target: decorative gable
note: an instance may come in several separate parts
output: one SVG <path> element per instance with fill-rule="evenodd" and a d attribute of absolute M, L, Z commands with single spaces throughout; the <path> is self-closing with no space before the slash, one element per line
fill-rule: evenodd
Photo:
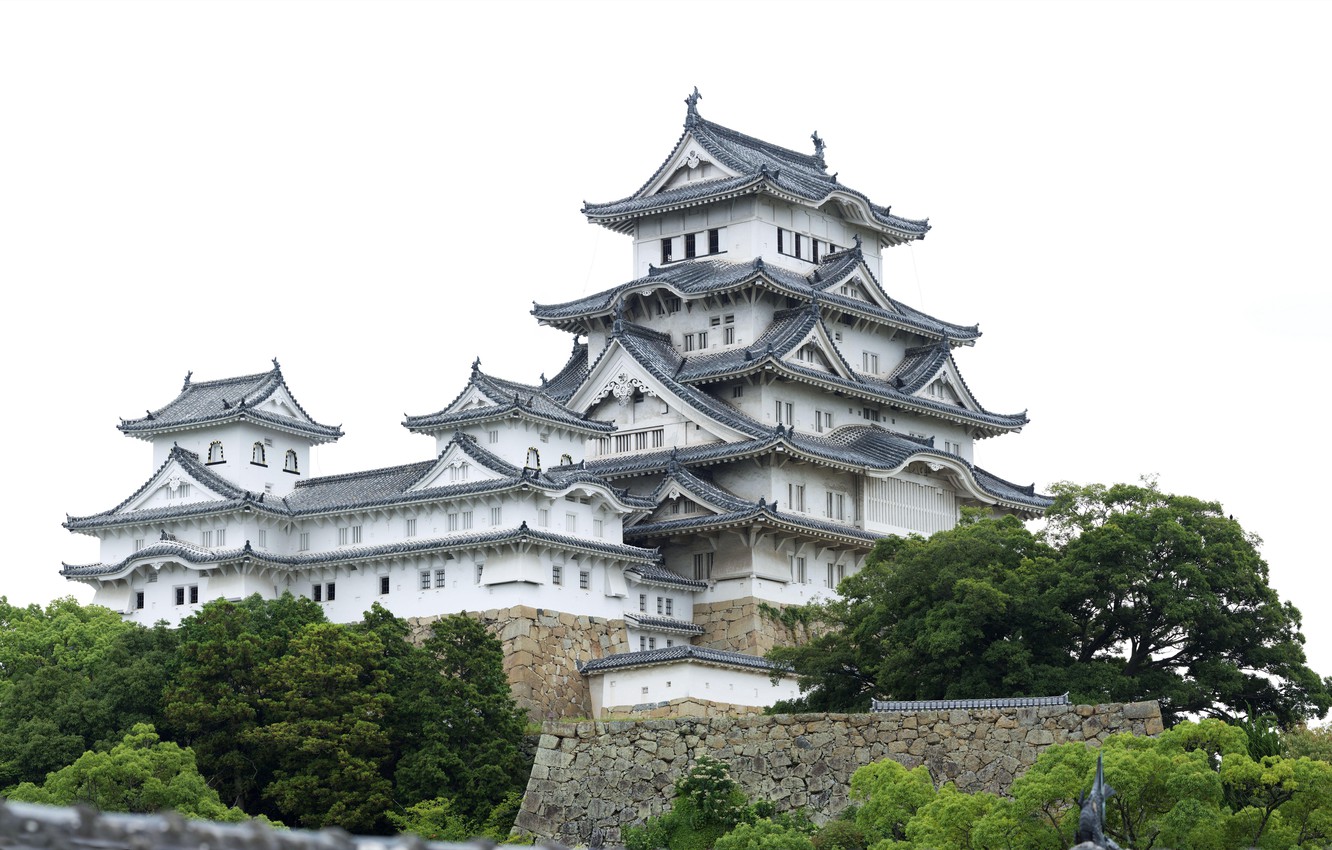
<path fill-rule="evenodd" d="M 408 491 L 418 491 L 479 481 L 492 480 L 502 477 L 470 456 L 457 442 L 452 442 L 431 468 L 416 482 L 409 487 Z"/>
<path fill-rule="evenodd" d="M 686 134 L 666 164 L 661 170 L 657 179 L 643 190 L 639 195 L 644 196 L 654 195 L 692 183 L 728 178 L 738 176 L 738 172 L 726 168 L 716 162 L 690 134 Z"/>
<path fill-rule="evenodd" d="M 167 462 L 152 480 L 142 488 L 139 493 L 122 505 L 116 512 L 122 514 L 146 510 L 177 507 L 200 502 L 221 501 L 225 498 L 195 477 L 174 458 Z"/>

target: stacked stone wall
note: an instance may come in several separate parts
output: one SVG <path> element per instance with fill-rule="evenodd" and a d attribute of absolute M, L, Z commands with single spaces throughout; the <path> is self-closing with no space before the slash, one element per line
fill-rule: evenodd
<path fill-rule="evenodd" d="M 629 651 L 627 630 L 624 621 L 577 615 L 526 606 L 515 606 L 510 608 L 467 613 L 481 622 L 500 640 L 504 653 L 504 667 L 515 701 L 535 721 L 592 717 L 591 697 L 587 680 L 578 672 L 577 663 Z M 438 617 L 409 619 L 413 640 L 419 643 L 424 640 L 430 626 Z"/>
<path fill-rule="evenodd" d="M 890 757 L 909 767 L 925 764 L 937 785 L 952 780 L 960 790 L 1006 793 L 1013 779 L 1031 765 L 1046 746 L 1071 741 L 1097 742 L 1116 731 L 1154 736 L 1163 728 L 1158 704 L 1151 703 L 940 710 L 875 714 L 814 714 L 545 724 L 516 828 L 518 833 L 574 844 L 620 843 L 622 827 L 639 824 L 669 808 L 675 780 L 704 753 L 728 764 L 732 775 L 751 798 L 772 801 L 780 812 L 806 808 L 817 823 L 827 820 L 847 806 L 850 776 L 859 766 Z"/>
<path fill-rule="evenodd" d="M 631 719 L 636 720 L 670 718 L 699 717 L 729 717 L 761 715 L 765 709 L 759 707 L 718 702 L 692 697 L 682 697 L 661 702 L 611 707 L 604 710 L 605 714 L 617 719 Z"/>
<path fill-rule="evenodd" d="M 759 655 L 763 655 L 780 642 L 780 627 L 763 617 L 759 610 L 760 600 L 754 597 L 708 603 L 696 603 L 693 608 L 693 622 L 705 631 L 694 640 L 695 645 Z"/>

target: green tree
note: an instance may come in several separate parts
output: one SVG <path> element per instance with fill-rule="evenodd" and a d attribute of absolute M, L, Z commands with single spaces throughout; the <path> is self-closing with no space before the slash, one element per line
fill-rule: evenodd
<path fill-rule="evenodd" d="M 87 750 L 109 747 L 137 722 L 160 722 L 160 693 L 169 676 L 174 656 L 174 634 L 165 628 L 147 629 L 124 622 L 118 614 L 99 606 L 82 606 L 70 597 L 39 607 L 16 608 L 0 598 L 0 788 L 22 781 L 40 782 L 47 773 L 68 764 Z"/>
<path fill-rule="evenodd" d="M 1214 503 L 1163 493 L 1150 484 L 1082 487 L 1060 484 L 1044 535 L 1034 535 L 1013 517 L 985 518 L 966 512 L 956 528 L 929 537 L 881 539 L 860 572 L 841 583 L 839 600 L 774 613 L 787 626 L 801 625 L 811 637 L 768 654 L 794 668 L 805 694 L 782 709 L 862 710 L 872 696 L 918 699 L 1069 693 L 1083 703 L 1159 699 L 1167 725 L 1186 714 L 1233 718 L 1247 711 L 1287 724 L 1324 713 L 1332 706 L 1332 679 L 1322 679 L 1306 666 L 1298 611 L 1269 588 L 1267 566 L 1257 552 L 1258 542 Z"/>
<path fill-rule="evenodd" d="M 725 763 L 704 755 L 698 757 L 688 771 L 677 779 L 674 786 L 675 794 L 671 809 L 662 815 L 650 818 L 643 827 L 624 829 L 624 840 L 627 850 L 657 850 L 664 847 L 670 850 L 710 850 L 720 837 L 742 822 L 757 820 L 743 792 L 731 776 Z"/>
<path fill-rule="evenodd" d="M 330 623 L 310 623 L 292 637 L 285 654 L 264 664 L 258 672 L 272 684 L 258 702 L 265 723 L 244 733 L 244 742 L 271 754 L 274 775 L 262 792 L 287 818 L 311 828 L 335 825 L 353 832 L 370 832 L 382 829 L 385 812 L 392 806 L 392 784 L 384 774 L 390 757 L 390 739 L 384 722 L 392 703 L 382 644 L 377 635 Z"/>
<path fill-rule="evenodd" d="M 714 845 L 714 850 L 815 850 L 814 845 L 808 835 L 797 827 L 780 824 L 768 818 L 761 818 L 751 823 L 740 823 L 731 830 L 717 839 Z"/>
<path fill-rule="evenodd" d="M 523 791 L 530 768 L 520 749 L 527 718 L 514 702 L 503 666 L 503 652 L 500 643 L 480 622 L 461 614 L 436 620 L 422 650 L 399 656 L 394 662 L 402 677 L 394 697 L 403 701 L 404 710 L 394 716 L 402 751 L 394 775 L 398 799 L 412 802 L 442 797 L 452 800 L 452 809 L 472 823 L 484 823 L 493 808 L 513 793 Z M 365 627 L 394 635 L 396 628 L 371 611 Z"/>
<path fill-rule="evenodd" d="M 1054 504 L 1047 514 L 1049 539 L 1061 547 L 1062 597 L 1077 630 L 1071 648 L 1075 669 L 1086 672 L 1074 690 L 1109 700 L 1159 699 L 1168 722 L 1188 713 L 1233 718 L 1247 711 L 1273 715 L 1284 724 L 1325 713 L 1332 704 L 1332 679 L 1322 680 L 1306 666 L 1300 613 L 1289 603 L 1283 603 L 1268 583 L 1268 567 L 1257 551 L 1261 540 L 1245 531 L 1214 502 L 1163 493 L 1152 484 L 1095 486 L 1056 485 Z"/>
<path fill-rule="evenodd" d="M 87 751 L 68 766 L 50 774 L 41 786 L 26 782 L 7 793 L 10 800 L 60 805 L 83 804 L 103 811 L 144 813 L 170 809 L 187 817 L 227 821 L 242 821 L 246 816 L 238 809 L 226 807 L 198 772 L 193 753 L 171 742 L 162 742 L 150 724 L 138 724 L 121 741 L 106 751 Z"/>
<path fill-rule="evenodd" d="M 180 624 L 178 670 L 163 698 L 164 732 L 170 737 L 193 748 L 203 773 L 225 800 L 250 812 L 262 812 L 261 791 L 272 779 L 273 753 L 247 734 L 265 722 L 261 704 L 279 684 L 268 676 L 267 665 L 285 654 L 294 635 L 307 624 L 325 622 L 323 611 L 318 604 L 286 594 L 275 600 L 262 600 L 257 594 L 237 603 L 222 600 L 208 603 Z"/>

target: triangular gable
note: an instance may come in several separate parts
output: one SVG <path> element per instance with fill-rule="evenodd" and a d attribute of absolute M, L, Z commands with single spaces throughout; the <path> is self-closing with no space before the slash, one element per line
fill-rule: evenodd
<path fill-rule="evenodd" d="M 504 477 L 484 465 L 469 453 L 459 441 L 455 440 L 449 444 L 429 470 L 406 490 L 410 492 L 480 481 L 492 480 Z"/>
<path fill-rule="evenodd" d="M 722 166 L 695 138 L 692 133 L 686 132 L 653 180 L 638 193 L 639 197 L 650 196 L 691 183 L 735 177 L 740 173 Z"/>
<path fill-rule="evenodd" d="M 877 283 L 862 260 L 847 277 L 826 287 L 824 291 L 869 304 L 884 310 L 895 313 L 901 312 L 897 306 L 887 295 Z"/>
<path fill-rule="evenodd" d="M 254 409 L 276 416 L 292 419 L 304 423 L 313 424 L 313 420 L 303 413 L 285 386 L 278 386 L 266 399 L 255 405 Z"/>
<path fill-rule="evenodd" d="M 820 320 L 810 330 L 782 359 L 793 364 L 828 372 L 852 380 L 856 380 L 848 365 L 838 354 L 834 341 L 830 336 L 824 323 Z"/>
<path fill-rule="evenodd" d="M 971 393 L 951 356 L 949 355 L 940 368 L 931 379 L 924 384 L 914 395 L 919 398 L 958 407 L 973 412 L 985 412 L 983 408 Z"/>
<path fill-rule="evenodd" d="M 497 406 L 497 402 L 481 389 L 476 383 L 472 382 L 452 404 L 445 410 L 445 414 L 456 414 L 467 410 L 480 409 Z"/>
<path fill-rule="evenodd" d="M 153 478 L 136 494 L 116 509 L 114 514 L 125 514 L 145 510 L 179 507 L 210 501 L 225 501 L 231 498 L 217 492 L 204 482 L 176 458 L 172 457 L 167 461 Z"/>
<path fill-rule="evenodd" d="M 618 419 L 613 413 L 601 414 L 597 412 L 621 404 L 628 404 L 637 393 L 654 396 L 664 401 L 674 410 L 678 411 L 714 438 L 724 441 L 743 439 L 749 436 L 715 419 L 696 407 L 654 375 L 625 349 L 619 339 L 613 338 L 606 350 L 594 365 L 584 383 L 570 398 L 567 407 L 596 419 Z"/>

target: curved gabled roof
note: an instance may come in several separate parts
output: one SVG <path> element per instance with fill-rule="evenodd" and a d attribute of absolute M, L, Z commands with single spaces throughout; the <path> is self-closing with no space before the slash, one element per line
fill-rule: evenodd
<path fill-rule="evenodd" d="M 566 428 L 589 433 L 607 433 L 616 429 L 613 423 L 587 419 L 563 405 L 551 391 L 550 382 L 538 387 L 491 376 L 481 372 L 479 359 L 474 362 L 468 384 L 448 405 L 434 413 L 416 416 L 407 415 L 402 423 L 408 430 L 419 433 L 434 433 L 475 423 L 510 417 L 520 417 L 540 420 Z M 586 374 L 586 346 L 582 345 L 556 377 L 561 383 L 554 389 L 566 399 L 576 386 Z M 473 388 L 490 401 L 490 405 L 459 410 L 452 409 Z"/>
<path fill-rule="evenodd" d="M 1001 506 L 1029 513 L 1040 513 L 1052 504 L 1052 498 L 1035 492 L 1034 485 L 1017 485 L 993 475 L 958 456 L 933 448 L 933 440 L 914 438 L 870 425 L 840 428 L 826 436 L 808 435 L 779 426 L 762 437 L 743 441 L 696 446 L 599 459 L 586 463 L 589 470 L 609 478 L 634 477 L 659 473 L 668 469 L 673 460 L 681 465 L 696 466 L 735 462 L 774 452 L 779 452 L 815 463 L 831 464 L 855 471 L 889 473 L 897 471 L 913 460 L 944 460 L 974 483 L 977 492 L 984 494 Z"/>
<path fill-rule="evenodd" d="M 761 257 L 749 262 L 737 263 L 718 260 L 685 261 L 651 269 L 648 275 L 574 301 L 550 305 L 534 304 L 531 312 L 541 323 L 570 330 L 579 330 L 593 317 L 608 321 L 629 294 L 644 294 L 661 288 L 683 298 L 695 298 L 758 286 L 782 296 L 806 302 L 818 300 L 826 307 L 919 334 L 927 338 L 968 345 L 982 335 L 977 325 L 962 325 L 940 320 L 893 299 L 884 293 L 856 248 L 832 255 L 806 275 L 764 263 Z M 872 286 L 888 307 L 839 294 L 833 288 L 856 275 Z"/>
<path fill-rule="evenodd" d="M 172 558 L 197 566 L 206 566 L 244 561 L 279 569 L 298 569 L 426 553 L 530 542 L 628 561 L 634 568 L 655 564 L 661 555 L 654 549 L 574 537 L 529 528 L 524 521 L 519 527 L 453 535 L 444 538 L 414 539 L 379 546 L 341 547 L 335 550 L 304 553 L 292 556 L 274 554 L 253 549 L 248 541 L 240 548 L 210 549 L 176 540 L 164 540 L 133 554 L 114 564 L 62 565 L 62 575 L 72 578 L 90 578 L 120 573 L 142 562 Z"/>
<path fill-rule="evenodd" d="M 828 174 L 823 154 L 824 142 L 814 133 L 815 154 L 811 155 L 784 148 L 703 119 L 697 111 L 697 90 L 686 102 L 689 106 L 683 131 L 669 155 L 641 188 L 629 197 L 609 203 L 585 203 L 582 211 L 588 219 L 620 232 L 628 232 L 638 217 L 742 194 L 759 192 L 816 207 L 834 198 L 859 211 L 862 219 L 856 223 L 877 231 L 885 245 L 924 238 L 929 229 L 928 220 L 915 220 L 893 215 L 889 207 L 876 205 L 864 194 L 839 183 L 836 174 Z M 678 154 L 691 139 L 731 176 L 715 180 L 699 181 L 649 194 L 676 160 Z"/>
<path fill-rule="evenodd" d="M 79 517 L 68 516 L 62 526 L 71 531 L 85 531 L 98 528 L 212 514 L 248 507 L 276 512 L 282 512 L 281 501 L 276 499 L 266 502 L 264 494 L 255 494 L 238 487 L 215 473 L 199 459 L 197 454 L 174 445 L 163 464 L 133 493 L 113 508 L 95 514 Z M 174 463 L 198 483 L 221 498 L 187 502 L 182 505 L 131 511 L 125 510 L 148 491 L 159 479 L 165 469 Z"/>
<path fill-rule="evenodd" d="M 273 369 L 267 372 L 205 382 L 191 382 L 191 375 L 187 375 L 180 394 L 171 402 L 139 419 L 123 420 L 118 427 L 123 433 L 144 439 L 175 430 L 199 428 L 231 421 L 247 419 L 306 436 L 316 443 L 333 441 L 344 435 L 340 426 L 329 426 L 315 422 L 299 403 L 285 382 L 280 367 L 275 359 Z M 257 408 L 279 389 L 283 390 L 302 418 L 280 416 Z"/>

